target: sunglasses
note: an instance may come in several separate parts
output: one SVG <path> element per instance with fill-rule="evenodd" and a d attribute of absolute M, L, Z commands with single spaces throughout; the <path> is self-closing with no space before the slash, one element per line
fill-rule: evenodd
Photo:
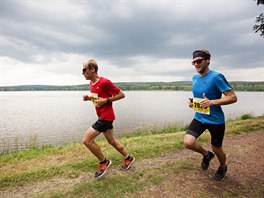
<path fill-rule="evenodd" d="M 82 74 L 83 74 L 87 71 L 88 67 L 86 67 L 82 69 Z"/>
<path fill-rule="evenodd" d="M 200 59 L 195 61 L 194 62 L 193 60 L 192 65 L 195 65 L 196 62 L 198 65 L 202 63 L 203 60 L 206 60 L 204 59 Z"/>

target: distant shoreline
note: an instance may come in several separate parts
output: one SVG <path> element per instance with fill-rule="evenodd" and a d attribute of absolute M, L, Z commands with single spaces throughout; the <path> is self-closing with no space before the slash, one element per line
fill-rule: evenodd
<path fill-rule="evenodd" d="M 114 83 L 124 91 L 128 91 L 133 90 L 131 91 L 142 90 L 169 90 L 174 91 L 172 90 L 185 91 L 191 91 L 192 83 L 191 81 L 175 81 L 173 82 L 120 82 Z M 56 85 L 29 85 L 7 86 L 1 86 L 0 89 L 1 92 L 8 91 L 74 91 L 89 90 L 89 84 L 81 84 L 79 85 L 64 85 L 60 86 Z M 260 92 L 264 91 L 264 81 L 249 82 L 247 81 L 229 81 L 230 85 L 237 91 L 255 91 Z"/>

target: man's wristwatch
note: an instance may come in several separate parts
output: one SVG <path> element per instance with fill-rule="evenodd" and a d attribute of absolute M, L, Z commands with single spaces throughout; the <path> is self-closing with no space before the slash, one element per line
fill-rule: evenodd
<path fill-rule="evenodd" d="M 110 98 L 107 98 L 107 103 L 111 103 L 112 101 L 111 102 Z"/>

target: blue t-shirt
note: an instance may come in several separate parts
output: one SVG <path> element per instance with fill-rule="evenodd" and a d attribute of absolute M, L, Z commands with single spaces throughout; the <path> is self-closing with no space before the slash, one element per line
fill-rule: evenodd
<path fill-rule="evenodd" d="M 209 71 L 205 76 L 201 77 L 200 74 L 195 74 L 192 79 L 193 80 L 192 87 L 193 96 L 196 98 L 203 98 L 203 93 L 205 93 L 206 97 L 210 100 L 219 99 L 222 97 L 222 93 L 226 92 L 227 91 L 232 90 L 232 88 L 228 83 L 223 74 L 217 72 L 212 70 L 209 70 Z M 210 115 L 204 114 L 203 114 L 196 112 L 194 118 L 199 121 L 206 124 L 223 124 L 225 123 L 225 119 L 224 114 L 220 105 L 214 105 L 210 106 Z"/>

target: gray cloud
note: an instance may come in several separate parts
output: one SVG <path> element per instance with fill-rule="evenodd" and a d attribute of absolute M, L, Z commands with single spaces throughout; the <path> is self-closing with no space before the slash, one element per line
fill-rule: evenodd
<path fill-rule="evenodd" d="M 160 79 L 165 81 L 172 79 L 175 75 L 175 79 L 184 77 L 189 80 L 188 76 L 192 68 L 190 61 L 192 51 L 199 48 L 208 48 L 212 54 L 212 64 L 219 65 L 218 69 L 232 71 L 249 67 L 260 70 L 263 66 L 263 39 L 258 35 L 253 33 L 252 28 L 255 18 L 261 11 L 262 5 L 258 6 L 254 1 L 183 1 L 82 1 L 24 1 L 3 0 L 1 4 L 2 32 L 2 57 L 6 57 L 3 70 L 5 75 L 10 75 L 9 71 L 12 66 L 10 62 L 31 67 L 37 67 L 51 74 L 58 75 L 59 70 L 66 74 L 75 75 L 73 79 L 79 78 L 79 68 L 70 65 L 80 63 L 84 60 L 74 60 L 74 58 L 83 58 L 93 57 L 111 65 L 116 69 L 129 69 L 137 75 L 160 75 Z M 158 70 L 147 70 L 146 63 L 155 64 L 160 61 L 165 65 Z M 138 80 L 130 73 L 124 73 L 128 80 Z M 10 84 L 15 83 L 4 79 L 3 84 Z M 139 72 L 137 66 L 141 67 L 145 66 L 146 69 Z M 175 71 L 170 65 L 174 59 Z M 252 75 L 245 79 L 240 80 L 253 80 Z M 257 74 L 255 79 L 263 80 Z M 20 83 L 28 83 L 21 78 Z M 80 82 L 74 81 L 69 84 L 76 84 Z M 42 83 L 36 79 L 37 84 Z M 49 82 L 55 84 L 59 82 Z"/>

